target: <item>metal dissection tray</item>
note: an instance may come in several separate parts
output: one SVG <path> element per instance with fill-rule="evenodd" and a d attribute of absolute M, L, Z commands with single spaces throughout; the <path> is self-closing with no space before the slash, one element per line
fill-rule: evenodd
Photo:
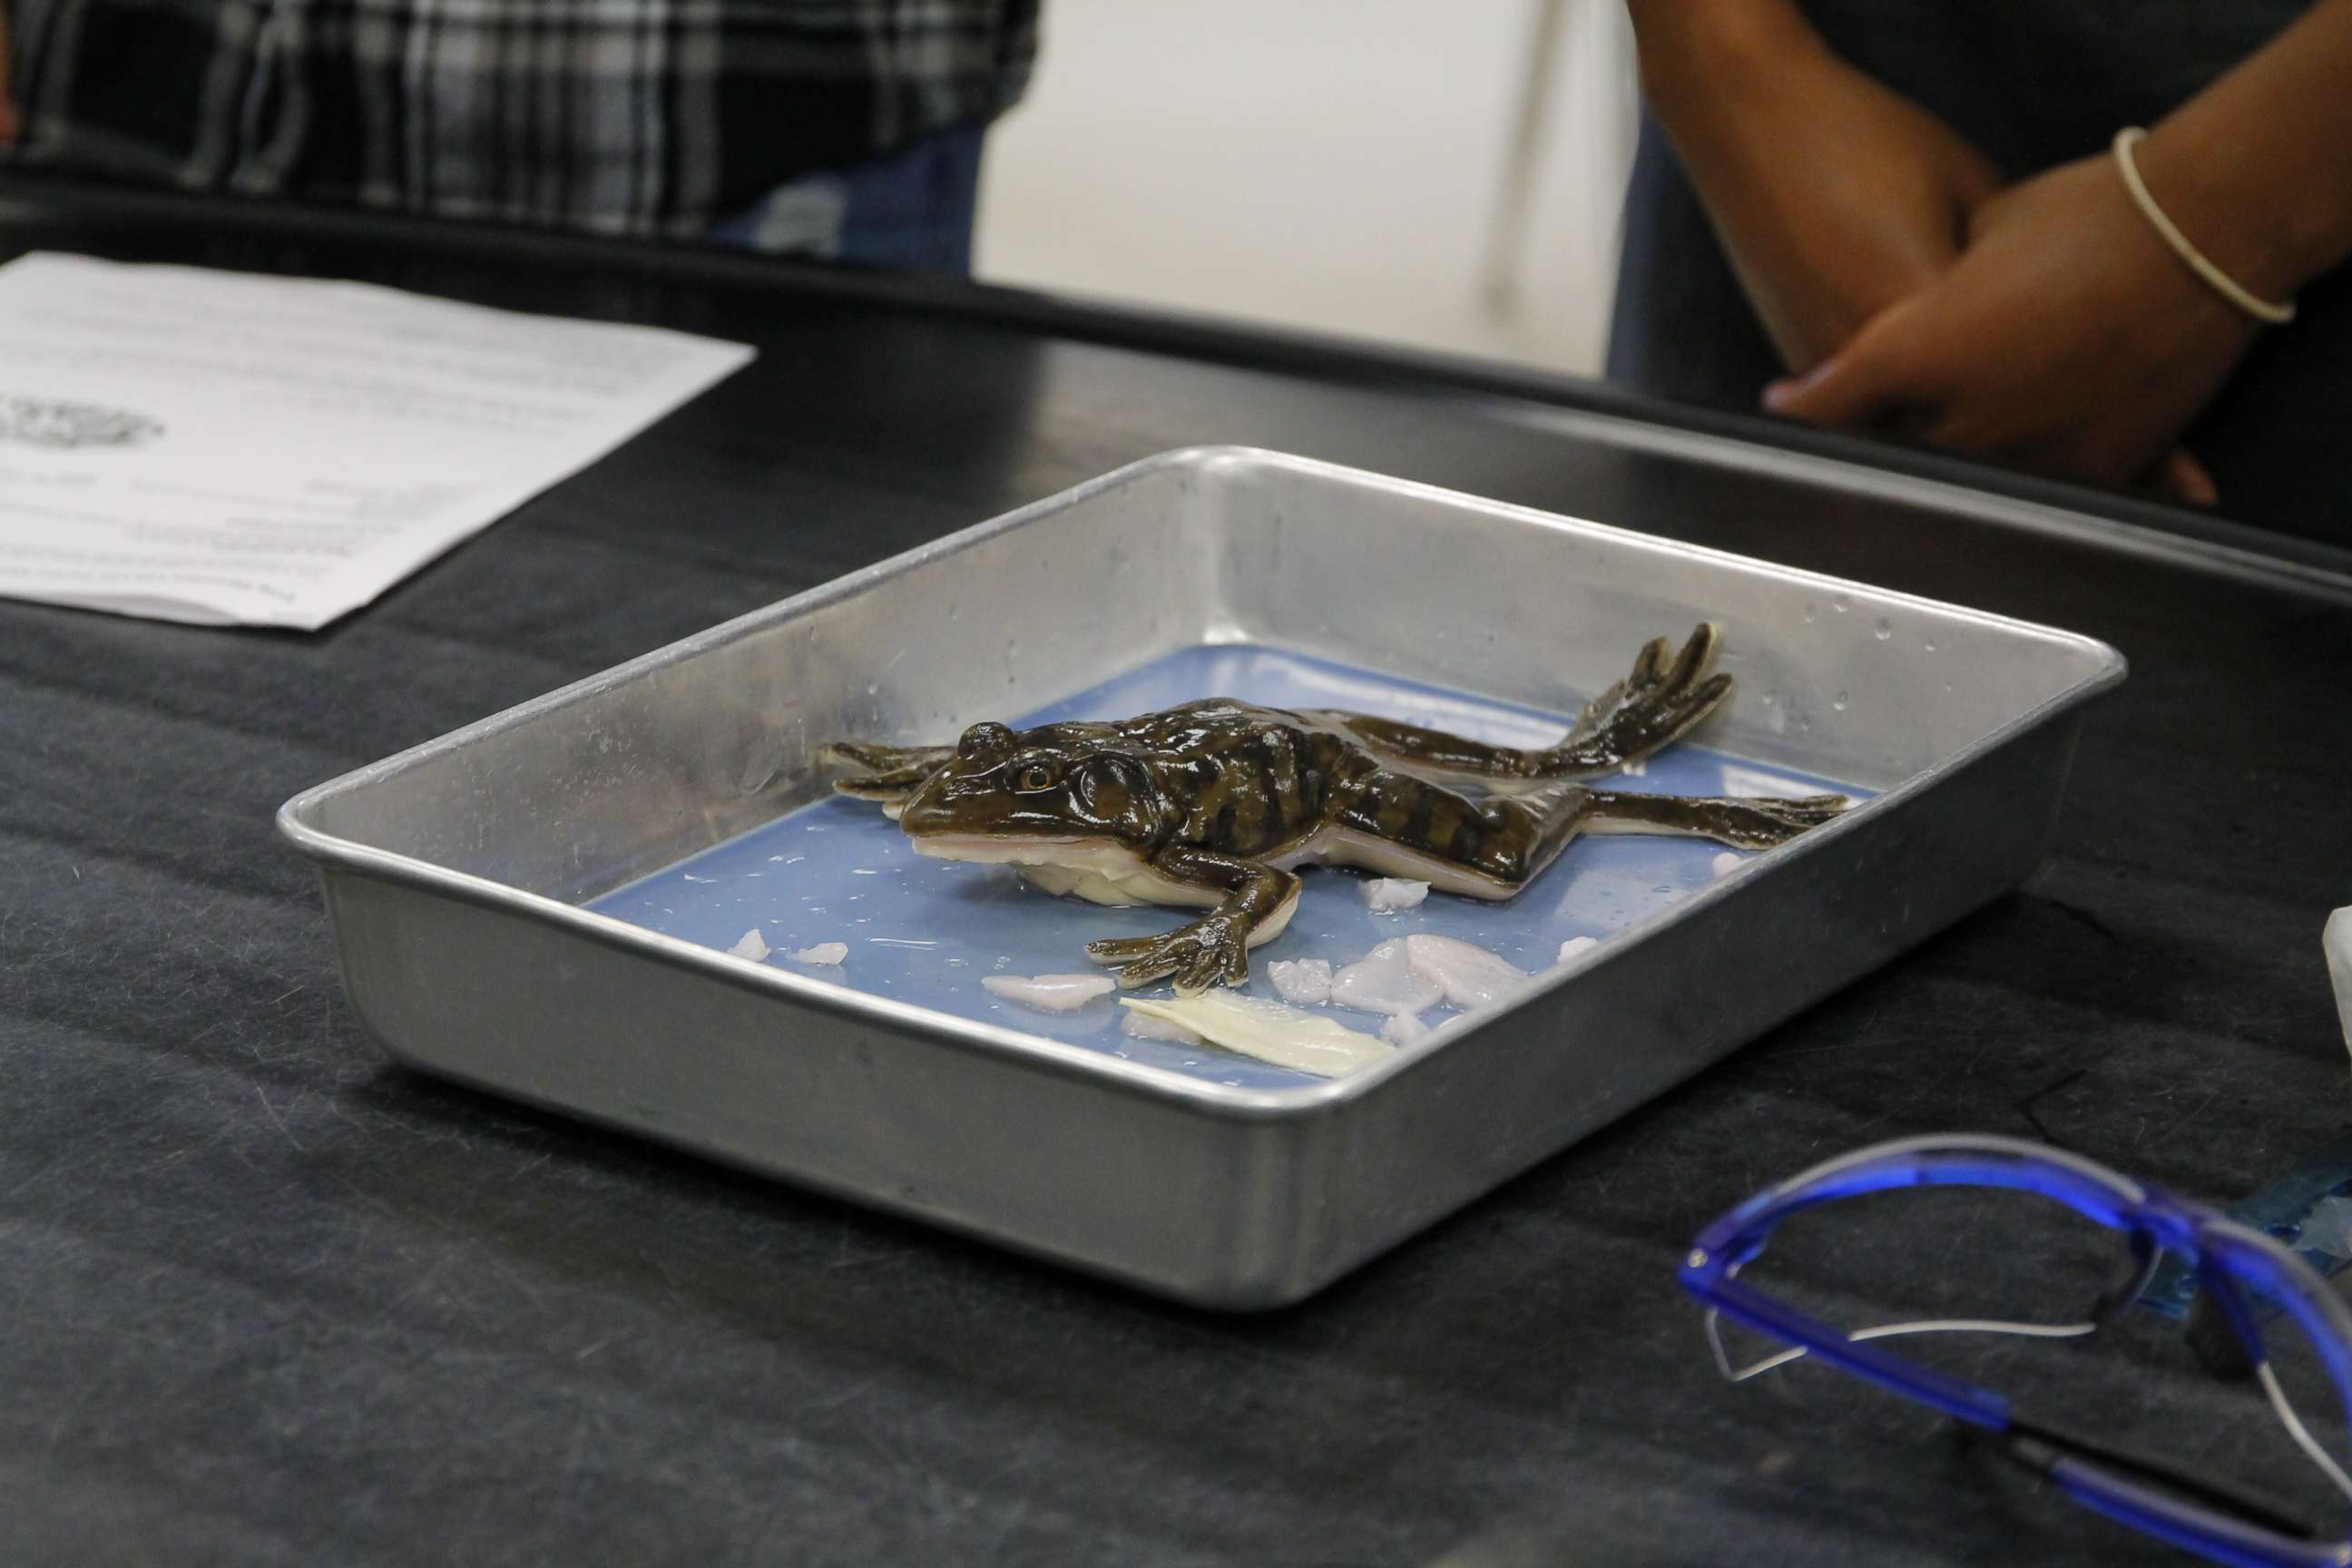
<path fill-rule="evenodd" d="M 279 814 L 285 835 L 319 863 L 348 995 L 368 1029 L 401 1062 L 1198 1303 L 1241 1310 L 1291 1302 L 1641 1103 L 2022 880 L 2045 851 L 2085 701 L 2124 678 L 2122 657 L 2093 639 L 1613 529 L 1259 450 L 1206 447 L 1161 455 L 673 646 L 296 796 Z M 866 830 L 831 817 L 816 749 L 835 738 L 950 740 L 964 726 L 1136 697 L 1331 695 L 1321 706 L 1395 707 L 1485 728 L 1549 730 L 1622 673 L 1643 640 L 1717 621 L 1739 689 L 1665 778 L 1831 780 L 1863 802 L 1834 823 L 1717 877 L 1709 847 L 1677 846 L 1698 859 L 1579 863 L 1582 842 L 1511 905 L 1430 900 L 1425 918 L 1510 954 L 1542 976 L 1508 1006 L 1460 1018 L 1357 1074 L 1320 1080 L 1215 1052 L 1126 1041 L 1112 1008 L 1054 1020 L 987 999 L 973 982 L 990 967 L 1083 969 L 1082 938 L 1172 924 L 1172 911 L 1114 912 L 1065 900 L 924 887 L 887 913 L 888 829 L 826 858 L 741 852 L 761 835 Z M 857 954 L 838 971 L 730 956 L 726 940 L 754 925 L 782 942 L 840 936 Z M 1322 915 L 1293 930 L 1365 948 L 1385 930 L 1324 872 Z M 1603 938 L 1563 963 L 1532 956 L 1565 930 Z M 869 878 L 863 915 L 823 890 L 832 874 Z M 730 854 L 738 880 L 697 911 L 663 889 L 699 896 Z M 962 910 L 914 933 L 888 921 Z"/>

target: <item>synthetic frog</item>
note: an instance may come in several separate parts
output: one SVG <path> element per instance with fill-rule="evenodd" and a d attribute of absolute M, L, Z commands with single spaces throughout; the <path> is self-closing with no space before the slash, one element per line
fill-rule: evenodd
<path fill-rule="evenodd" d="M 1583 782 L 1623 769 L 1689 731 L 1730 695 L 1731 676 L 1711 672 L 1720 634 L 1703 623 L 1677 652 L 1660 637 L 1642 647 L 1628 676 L 1595 699 L 1559 743 L 1542 751 L 1503 748 L 1389 719 L 1337 710 L 1288 711 L 1217 697 L 1115 722 L 1063 722 L 1018 731 L 1000 723 L 973 724 L 951 748 L 839 742 L 826 755 L 856 770 L 834 787 L 895 815 L 918 852 L 953 859 L 1009 864 L 1040 888 L 1108 903 L 1197 906 L 1210 912 L 1163 935 L 1094 942 L 1087 951 L 1128 987 L 1171 978 L 1180 994 L 1246 981 L 1249 950 L 1278 937 L 1297 907 L 1299 865 L 1329 864 L 1426 881 L 1444 892 L 1494 900 L 1515 897 L 1580 833 L 1691 834 L 1746 848 L 1767 848 L 1833 817 L 1849 804 L 1840 795 L 1765 800 L 1667 796 L 1595 788 Z"/>

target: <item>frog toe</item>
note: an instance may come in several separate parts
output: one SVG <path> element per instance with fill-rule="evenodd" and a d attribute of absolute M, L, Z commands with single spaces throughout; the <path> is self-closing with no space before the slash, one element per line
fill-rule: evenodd
<path fill-rule="evenodd" d="M 1630 676 L 1622 685 L 1620 695 L 1639 698 L 1656 687 L 1665 678 L 1672 650 L 1666 638 L 1659 636 L 1638 649 Z"/>
<path fill-rule="evenodd" d="M 1216 944 L 1203 942 L 1187 957 L 1175 977 L 1174 989 L 1179 996 L 1198 995 L 1223 981 L 1229 965 L 1226 956 Z M 1245 977 L 1246 966 L 1244 958 L 1244 972 Z"/>
<path fill-rule="evenodd" d="M 1086 952 L 1095 961 L 1113 967 L 1113 978 L 1119 986 L 1130 989 L 1150 984 L 1175 973 L 1183 963 L 1184 953 L 1165 936 L 1103 940 L 1088 943 Z"/>
<path fill-rule="evenodd" d="M 1122 989 L 1135 989 L 1151 984 L 1173 975 L 1178 966 L 1178 961 L 1172 957 L 1154 956 L 1121 965 L 1113 971 L 1113 978 Z"/>

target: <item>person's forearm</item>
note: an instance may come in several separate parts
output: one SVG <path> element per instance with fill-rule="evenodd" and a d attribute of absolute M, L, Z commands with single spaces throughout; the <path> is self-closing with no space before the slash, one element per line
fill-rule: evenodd
<path fill-rule="evenodd" d="M 1835 351 L 1863 321 L 1948 268 L 1966 231 L 1968 213 L 1999 184 L 1999 172 L 1945 123 L 1838 58 L 1790 0 L 1628 0 L 1642 63 L 1644 96 L 1706 214 L 1743 290 L 1788 368 L 1803 371 Z"/>
<path fill-rule="evenodd" d="M 1724 108 L 1733 89 L 1767 87 L 1772 75 L 1796 51 L 1817 50 L 1825 47 L 1792 0 L 1626 0 L 1635 37 L 1644 97 L 1673 134 L 1686 136 L 1702 112 Z"/>
<path fill-rule="evenodd" d="M 2156 126 L 2137 151 L 2141 174 L 2158 203 L 2197 247 L 2241 284 L 2265 299 L 2284 299 L 2352 256 L 2352 0 L 2321 0 L 2285 32 Z"/>

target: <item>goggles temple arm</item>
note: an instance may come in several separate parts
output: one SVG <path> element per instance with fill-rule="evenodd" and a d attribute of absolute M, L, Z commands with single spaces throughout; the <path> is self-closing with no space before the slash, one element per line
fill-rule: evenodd
<path fill-rule="evenodd" d="M 2159 1458 L 2135 1453 L 2049 1423 L 2012 1413 L 2008 1432 L 1997 1433 L 1961 1425 L 1960 1431 L 1994 1444 L 1996 1452 L 2038 1476 L 2046 1477 L 2062 1458 L 2088 1461 L 2131 1479 L 2153 1483 L 2184 1499 L 2222 1511 L 2243 1522 L 2304 1541 L 2316 1542 L 2326 1539 L 2316 1525 L 2282 1503 L 2252 1489 L 2209 1477 L 2199 1476 Z"/>

